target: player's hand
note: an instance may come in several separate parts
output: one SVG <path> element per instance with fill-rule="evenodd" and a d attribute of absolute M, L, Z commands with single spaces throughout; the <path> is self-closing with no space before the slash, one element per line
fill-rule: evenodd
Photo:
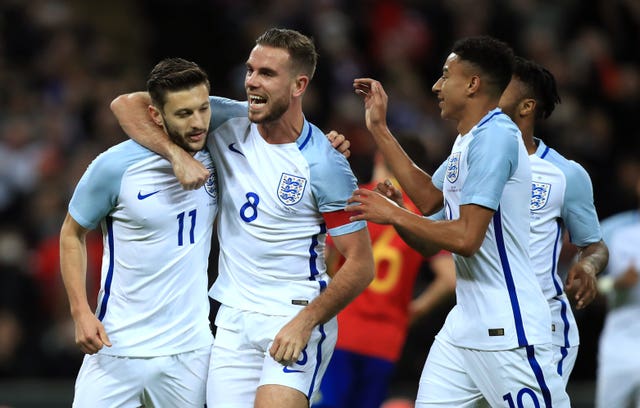
<path fill-rule="evenodd" d="M 102 324 L 93 313 L 85 313 L 75 319 L 75 342 L 82 351 L 87 354 L 93 354 L 99 351 L 104 346 L 111 347 L 111 343 Z"/>
<path fill-rule="evenodd" d="M 363 96 L 365 104 L 365 120 L 367 128 L 371 131 L 374 127 L 386 127 L 386 120 L 388 97 L 380 82 L 369 78 L 358 78 L 354 80 L 353 86 L 356 94 Z"/>
<path fill-rule="evenodd" d="M 290 366 L 298 361 L 303 350 L 310 338 L 313 326 L 309 325 L 299 314 L 283 327 L 281 329 L 275 337 L 273 342 L 269 350 L 271 357 L 276 361 L 285 366 Z"/>
<path fill-rule="evenodd" d="M 346 139 L 344 135 L 333 130 L 326 135 L 328 139 L 336 150 L 345 156 L 345 158 L 349 158 L 351 153 L 349 149 L 350 145 L 350 141 Z"/>
<path fill-rule="evenodd" d="M 344 210 L 354 214 L 350 217 L 351 221 L 365 220 L 380 224 L 391 224 L 394 218 L 395 211 L 399 211 L 399 207 L 392 201 L 388 199 L 381 194 L 377 192 L 365 189 L 357 189 L 347 201 L 348 206 Z"/>
<path fill-rule="evenodd" d="M 378 192 L 394 202 L 400 207 L 405 208 L 402 193 L 399 189 L 398 190 L 388 178 L 384 182 L 378 183 L 374 191 Z"/>
<path fill-rule="evenodd" d="M 593 301 L 598 294 L 596 272 L 592 265 L 588 262 L 577 261 L 569 270 L 567 277 L 565 289 L 568 295 L 573 297 L 576 302 L 576 308 L 581 309 L 585 307 Z"/>
<path fill-rule="evenodd" d="M 186 190 L 195 190 L 203 186 L 209 177 L 210 175 L 209 171 L 203 164 L 181 148 L 176 147 L 170 160 L 175 174 L 183 188 Z"/>

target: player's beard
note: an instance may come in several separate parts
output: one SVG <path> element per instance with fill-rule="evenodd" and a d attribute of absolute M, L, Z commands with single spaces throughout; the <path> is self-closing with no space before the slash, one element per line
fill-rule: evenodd
<path fill-rule="evenodd" d="M 264 117 L 259 118 L 255 118 L 255 115 L 252 115 L 249 109 L 249 118 L 251 122 L 258 124 L 262 124 L 267 123 L 274 122 L 281 118 L 285 112 L 289 109 L 290 102 L 284 98 L 280 98 L 282 99 L 274 100 L 272 103 L 271 109 L 267 111 Z"/>
<path fill-rule="evenodd" d="M 193 144 L 189 144 L 186 140 L 186 136 L 178 131 L 172 128 L 164 117 L 163 118 L 164 126 L 169 137 L 171 141 L 172 141 L 177 145 L 182 148 L 189 153 L 196 153 L 204 148 L 204 140 L 202 145 L 195 149 Z"/>

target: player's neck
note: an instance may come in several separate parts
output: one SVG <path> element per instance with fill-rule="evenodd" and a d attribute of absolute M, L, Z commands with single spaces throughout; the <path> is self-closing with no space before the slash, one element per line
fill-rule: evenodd
<path fill-rule="evenodd" d="M 523 141 L 527 150 L 528 154 L 530 155 L 534 154 L 537 150 L 537 145 L 534 139 L 534 129 L 533 125 L 525 124 L 526 125 L 520 126 L 520 128 L 522 135 Z"/>
<path fill-rule="evenodd" d="M 475 103 L 468 104 L 466 110 L 457 125 L 457 130 L 460 135 L 465 135 L 485 117 L 488 113 L 490 111 L 498 107 L 498 100 L 485 98 L 476 100 Z"/>
<path fill-rule="evenodd" d="M 267 143 L 274 144 L 282 144 L 295 142 L 300 135 L 304 122 L 304 117 L 301 110 L 296 111 L 290 108 L 281 117 L 274 121 L 259 123 L 257 127 L 260 134 Z"/>

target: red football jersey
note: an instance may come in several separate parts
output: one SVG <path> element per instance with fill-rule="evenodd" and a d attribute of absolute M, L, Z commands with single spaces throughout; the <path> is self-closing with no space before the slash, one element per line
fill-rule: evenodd
<path fill-rule="evenodd" d="M 408 306 L 412 299 L 417 275 L 425 258 L 406 244 L 396 232 L 393 226 L 368 223 L 368 229 L 371 236 L 375 266 L 375 276 L 373 281 L 360 295 L 338 314 L 339 327 L 336 348 L 384 359 L 395 362 L 399 359 L 408 332 Z M 419 213 L 414 204 L 403 194 L 405 206 L 408 210 Z M 373 189 L 378 183 L 369 183 L 361 188 Z M 331 251 L 336 251 L 329 238 L 327 243 Z M 341 258 L 336 266 L 340 266 L 345 260 Z"/>

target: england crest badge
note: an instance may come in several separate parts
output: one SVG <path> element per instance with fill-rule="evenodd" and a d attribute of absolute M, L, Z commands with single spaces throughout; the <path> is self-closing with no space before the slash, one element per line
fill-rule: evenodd
<path fill-rule="evenodd" d="M 286 205 L 293 205 L 299 202 L 303 195 L 307 182 L 305 178 L 283 173 L 280 180 L 278 188 L 278 197 L 281 202 Z"/>
<path fill-rule="evenodd" d="M 450 155 L 447 163 L 446 174 L 446 178 L 450 183 L 454 183 L 457 179 L 459 175 L 460 155 L 462 154 L 459 152 L 455 152 Z"/>
<path fill-rule="evenodd" d="M 530 210 L 534 211 L 542 209 L 546 204 L 548 200 L 551 186 L 552 185 L 548 183 L 532 182 L 532 193 L 530 206 Z"/>

